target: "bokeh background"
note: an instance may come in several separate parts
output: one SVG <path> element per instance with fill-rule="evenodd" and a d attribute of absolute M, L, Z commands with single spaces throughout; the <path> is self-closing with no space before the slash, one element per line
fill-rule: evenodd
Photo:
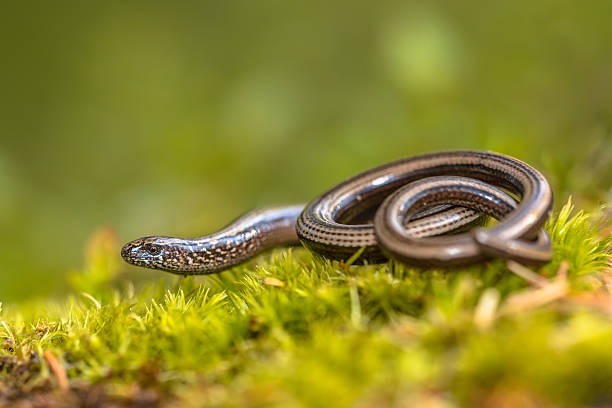
<path fill-rule="evenodd" d="M 444 1 L 321 1 L 295 2 L 269 1 L 101 2 L 15 2 L 4 4 L 0 16 L 0 302 L 66 292 L 68 271 L 81 268 L 87 237 L 103 226 L 112 228 L 121 242 L 148 234 L 200 235 L 221 226 L 239 214 L 256 206 L 306 201 L 347 176 L 383 162 L 422 152 L 462 148 L 489 149 L 513 155 L 540 167 L 552 180 L 559 205 L 571 194 L 579 207 L 589 209 L 611 200 L 612 162 L 612 2 L 605 0 L 585 2 L 520 0 L 511 2 Z M 135 269 L 130 272 L 142 279 L 157 279 L 164 273 Z"/>

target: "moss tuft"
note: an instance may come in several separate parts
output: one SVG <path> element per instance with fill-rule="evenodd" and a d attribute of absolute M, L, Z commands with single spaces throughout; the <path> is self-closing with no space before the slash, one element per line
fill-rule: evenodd
<path fill-rule="evenodd" d="M 9 305 L 0 308 L 0 365 L 3 387 L 23 392 L 5 393 L 0 402 L 15 401 L 30 392 L 47 392 L 57 384 L 57 368 L 51 369 L 45 357 L 55 356 L 69 377 L 68 401 L 78 401 L 87 386 L 103 401 L 131 403 L 142 398 L 164 404 L 179 402 L 191 405 L 369 406 L 388 405 L 497 405 L 501 402 L 540 405 L 612 405 L 612 305 L 610 252 L 612 239 L 597 215 L 573 211 L 570 201 L 547 226 L 555 245 L 554 261 L 531 274 L 501 261 L 452 271 L 416 269 L 396 263 L 357 266 L 322 260 L 301 249 L 277 250 L 251 263 L 221 274 L 195 278 L 176 278 L 169 287 L 164 281 L 136 289 L 131 283 L 119 281 L 115 289 L 107 281 L 117 274 L 107 245 L 98 245 L 105 253 L 89 254 L 87 270 L 72 276 L 76 292 L 67 301 Z"/>

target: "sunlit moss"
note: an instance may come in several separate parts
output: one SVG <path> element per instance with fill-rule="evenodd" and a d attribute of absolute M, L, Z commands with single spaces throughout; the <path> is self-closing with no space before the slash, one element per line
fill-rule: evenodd
<path fill-rule="evenodd" d="M 125 384 L 137 384 L 189 405 L 368 406 L 436 403 L 440 406 L 495 404 L 499 401 L 584 405 L 612 403 L 612 353 L 608 344 L 612 339 L 612 297 L 606 283 L 610 278 L 610 236 L 593 227 L 593 217 L 580 211 L 572 216 L 570 202 L 549 225 L 557 256 L 553 263 L 539 271 L 557 279 L 566 279 L 559 265 L 564 260 L 569 267 L 567 290 L 553 297 L 543 294 L 546 288 L 533 288 L 499 262 L 451 271 L 422 271 L 394 263 L 365 266 L 352 266 L 313 258 L 306 250 L 279 250 L 261 259 L 259 265 L 248 264 L 218 275 L 177 280 L 170 286 L 162 282 L 137 289 L 130 284 L 119 284 L 121 290 L 100 284 L 100 274 L 84 271 L 77 288 L 90 287 L 94 290 L 73 295 L 65 302 L 12 305 L 0 311 L 0 337 L 5 346 L 0 353 L 25 363 L 30 376 L 19 375 L 22 387 L 35 387 L 36 381 L 55 378 L 40 356 L 47 349 L 60 360 L 73 386 L 84 383 L 102 384 L 115 394 L 125 392 Z M 15 370 L 4 369 L 3 382 L 18 375 Z M 99 270 L 111 265 L 100 261 Z M 106 245 L 97 245 L 101 256 Z"/>

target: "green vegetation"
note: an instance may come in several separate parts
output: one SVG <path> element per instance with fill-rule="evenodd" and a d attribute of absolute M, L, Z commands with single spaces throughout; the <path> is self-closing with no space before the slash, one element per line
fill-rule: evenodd
<path fill-rule="evenodd" d="M 180 404 L 222 406 L 454 406 L 612 405 L 610 228 L 602 203 L 612 203 L 612 1 L 515 0 L 511 2 L 394 0 L 359 2 L 352 0 L 289 2 L 285 1 L 81 2 L 5 2 L 0 27 L 0 340 L 0 406 Z M 456 271 L 420 271 L 395 264 L 359 267 L 324 261 L 299 248 L 274 251 L 253 262 L 215 276 L 184 279 L 123 264 L 118 255 L 119 244 L 144 235 L 200 236 L 255 207 L 308 201 L 341 180 L 375 165 L 425 152 L 457 149 L 495 150 L 522 159 L 545 173 L 555 191 L 557 216 L 548 226 L 555 243 L 555 260 L 535 272 L 499 261 Z M 571 195 L 579 212 L 561 208 Z"/>
<path fill-rule="evenodd" d="M 80 264 L 84 240 L 102 225 L 112 227 L 123 242 L 148 234 L 196 236 L 212 231 L 239 215 L 256 207 L 309 201 L 331 186 L 356 173 L 385 162 L 426 152 L 459 149 L 495 150 L 528 162 L 550 178 L 559 208 L 572 194 L 578 208 L 589 210 L 612 200 L 612 75 L 612 1 L 592 0 L 578 7 L 574 1 L 516 0 L 511 2 L 391 0 L 355 4 L 355 0 L 288 2 L 279 0 L 247 1 L 122 2 L 113 0 L 93 5 L 71 0 L 61 3 L 39 2 L 34 12 L 30 3 L 14 2 L 5 6 L 0 32 L 2 94 L 0 101 L 0 301 L 6 302 L 67 293 L 66 272 Z M 132 268 L 130 277 L 140 281 L 151 278 L 151 274 Z"/>
<path fill-rule="evenodd" d="M 138 289 L 118 276 L 113 236 L 104 230 L 91 241 L 86 270 L 73 275 L 74 294 L 65 302 L 37 302 L 3 310 L 0 332 L 5 344 L 0 360 L 3 370 L 0 401 L 6 403 L 13 398 L 46 398 L 50 401 L 91 401 L 127 404 L 137 402 L 222 406 L 407 406 L 447 406 L 480 404 L 485 406 L 604 405 L 612 403 L 612 306 L 611 234 L 602 217 L 579 212 L 572 215 L 569 202 L 548 226 L 554 240 L 555 260 L 534 273 L 517 264 L 498 262 L 451 271 L 419 270 L 392 262 L 382 265 L 356 266 L 315 258 L 303 249 L 279 250 L 252 263 L 221 274 L 197 278 L 177 278 L 167 285 L 164 281 Z M 62 372 L 68 373 L 69 385 L 62 384 Z"/>

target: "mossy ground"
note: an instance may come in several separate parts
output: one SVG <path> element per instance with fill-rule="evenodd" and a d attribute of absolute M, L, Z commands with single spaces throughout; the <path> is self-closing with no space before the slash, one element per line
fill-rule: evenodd
<path fill-rule="evenodd" d="M 227 272 L 195 279 L 171 278 L 139 288 L 122 278 L 113 235 L 106 230 L 94 237 L 87 253 L 87 267 L 70 275 L 74 294 L 64 301 L 4 305 L 0 315 L 0 337 L 5 345 L 0 352 L 0 405 L 9 406 L 305 406 L 494 406 L 600 406 L 612 404 L 612 273 L 610 261 L 612 240 L 605 213 L 572 213 L 568 203 L 547 226 L 554 241 L 555 255 L 553 262 L 535 271 L 502 260 L 452 271 L 416 269 L 392 262 L 383 265 L 357 266 L 323 260 L 302 249 L 279 250 Z"/>

